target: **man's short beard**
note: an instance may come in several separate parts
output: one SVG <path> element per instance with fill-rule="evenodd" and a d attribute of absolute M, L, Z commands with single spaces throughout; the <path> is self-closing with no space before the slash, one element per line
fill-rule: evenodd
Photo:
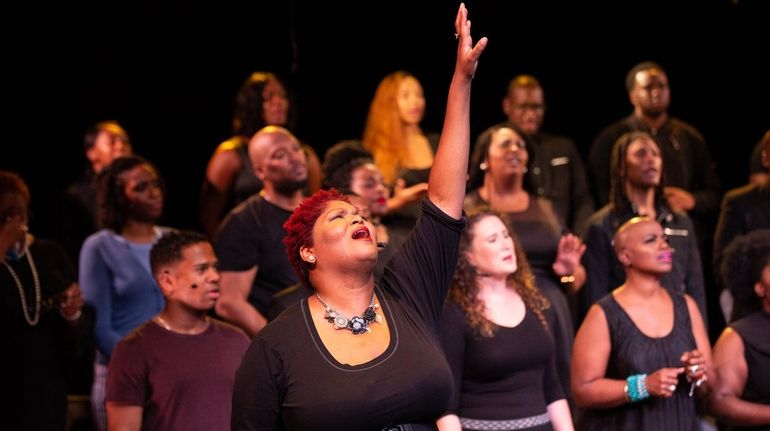
<path fill-rule="evenodd" d="M 297 191 L 304 189 L 307 185 L 307 178 L 300 180 L 287 180 L 275 182 L 273 185 L 274 190 L 279 194 L 285 196 L 291 196 Z"/>

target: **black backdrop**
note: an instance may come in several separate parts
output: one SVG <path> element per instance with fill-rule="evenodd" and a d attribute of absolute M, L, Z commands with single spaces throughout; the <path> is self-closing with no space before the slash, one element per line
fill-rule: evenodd
<path fill-rule="evenodd" d="M 157 164 L 167 181 L 169 194 L 163 224 L 196 229 L 194 212 L 205 165 L 217 143 L 229 136 L 232 99 L 240 83 L 252 70 L 272 70 L 286 77 L 295 91 L 300 114 L 298 135 L 321 153 L 336 141 L 361 135 L 369 101 L 380 78 L 396 69 L 413 71 L 424 85 L 428 104 L 423 129 L 439 132 L 455 50 L 453 24 L 456 2 L 305 2 L 253 2 L 246 5 L 132 4 L 92 7 L 65 5 L 28 11 L 20 16 L 22 31 L 7 35 L 6 113 L 5 138 L 0 168 L 19 171 L 31 185 L 33 197 L 33 230 L 46 235 L 56 215 L 55 198 L 68 183 L 78 177 L 85 164 L 81 151 L 82 134 L 92 122 L 114 118 L 126 126 L 137 152 Z M 659 62 L 667 69 L 672 89 L 672 112 L 704 132 L 726 189 L 746 181 L 749 151 L 770 126 L 770 82 L 766 66 L 770 39 L 767 35 L 768 7 L 763 1 L 705 1 L 696 2 L 628 1 L 604 5 L 584 3 L 468 1 L 468 5 L 475 38 L 485 35 L 491 38 L 474 82 L 472 113 L 473 135 L 503 118 L 500 105 L 508 80 L 517 73 L 531 73 L 540 79 L 547 95 L 546 129 L 573 137 L 585 154 L 595 134 L 606 124 L 631 112 L 624 87 L 624 74 L 634 64 L 645 59 Z M 65 14 L 82 17 L 64 21 Z"/>

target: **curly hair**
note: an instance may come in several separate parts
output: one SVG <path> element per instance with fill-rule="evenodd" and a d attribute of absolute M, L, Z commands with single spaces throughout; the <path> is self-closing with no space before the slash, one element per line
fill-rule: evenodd
<path fill-rule="evenodd" d="M 491 145 L 494 134 L 499 130 L 503 128 L 511 128 L 526 144 L 528 154 L 533 154 L 532 149 L 534 144 L 531 138 L 509 122 L 505 122 L 488 128 L 480 134 L 475 143 L 472 153 L 469 166 L 469 173 L 467 185 L 467 190 L 472 191 L 482 186 L 484 181 L 485 170 L 481 169 L 481 163 L 486 161 L 489 155 L 489 149 Z M 535 188 L 529 171 L 534 158 L 530 156 L 527 165 L 527 171 L 524 175 L 524 179 L 523 186 L 524 190 L 531 194 L 535 195 Z"/>
<path fill-rule="evenodd" d="M 22 178 L 17 173 L 9 171 L 0 171 L 0 197 L 1 197 L 8 193 L 12 193 L 20 195 L 24 199 L 25 204 L 29 205 L 30 197 L 30 193 L 28 187 Z"/>
<path fill-rule="evenodd" d="M 522 299 L 525 305 L 533 312 L 544 327 L 548 327 L 544 311 L 550 307 L 550 303 L 537 288 L 526 256 L 513 230 L 501 214 L 487 207 L 481 207 L 467 214 L 467 224 L 460 237 L 458 263 L 452 281 L 449 293 L 449 300 L 457 303 L 467 316 L 469 324 L 476 334 L 482 337 L 493 337 L 497 326 L 484 317 L 485 307 L 482 301 L 478 297 L 479 290 L 477 285 L 475 268 L 470 264 L 466 256 L 474 237 L 475 226 L 483 219 L 487 217 L 497 217 L 505 224 L 514 243 L 515 253 L 518 269 L 507 277 L 508 286 L 513 286 Z"/>
<path fill-rule="evenodd" d="M 760 229 L 735 238 L 725 250 L 720 272 L 727 287 L 735 298 L 745 304 L 752 309 L 761 309 L 761 299 L 755 294 L 754 286 L 761 278 L 763 270 L 770 264 L 770 229 Z"/>
<path fill-rule="evenodd" d="M 402 82 L 409 78 L 417 79 L 411 73 L 404 71 L 397 71 L 385 76 L 378 86 L 371 104 L 367 118 L 363 138 L 363 146 L 373 154 L 375 162 L 382 173 L 386 183 L 392 185 L 397 179 L 398 171 L 407 151 L 407 135 L 401 119 L 398 107 L 398 91 Z"/>
<path fill-rule="evenodd" d="M 124 191 L 125 184 L 120 177 L 122 173 L 133 169 L 138 166 L 146 165 L 159 177 L 162 193 L 165 197 L 165 185 L 159 172 L 153 164 L 141 157 L 133 155 L 117 158 L 99 174 L 97 181 L 97 187 L 99 222 L 106 228 L 111 229 L 117 233 L 121 232 L 129 215 L 129 204 Z"/>
<path fill-rule="evenodd" d="M 296 120 L 296 115 L 293 102 L 288 88 L 284 81 L 275 74 L 264 71 L 255 71 L 242 84 L 235 97 L 233 115 L 233 135 L 250 138 L 259 130 L 266 126 L 263 114 L 263 106 L 264 100 L 263 91 L 268 82 L 277 81 L 285 91 L 288 103 L 287 124 L 278 125 L 294 131 Z"/>
<path fill-rule="evenodd" d="M 193 245 L 210 242 L 205 235 L 194 231 L 184 230 L 174 230 L 166 233 L 154 244 L 150 252 L 150 264 L 153 275 L 156 275 L 165 267 L 181 261 L 183 259 L 182 254 L 185 249 Z"/>
<path fill-rule="evenodd" d="M 313 229 L 316 221 L 330 201 L 342 201 L 351 203 L 347 196 L 334 189 L 320 190 L 302 201 L 289 218 L 283 225 L 286 234 L 283 240 L 289 260 L 301 281 L 305 286 L 312 289 L 309 279 L 309 271 L 313 266 L 301 258 L 300 253 L 301 247 L 313 247 Z"/>
<path fill-rule="evenodd" d="M 322 167 L 324 179 L 322 187 L 326 189 L 335 188 L 349 194 L 344 190 L 350 190 L 350 185 L 353 173 L 357 168 L 373 161 L 371 154 L 364 149 L 360 141 L 356 140 L 346 140 L 338 143 L 333 146 L 326 151 Z"/>
<path fill-rule="evenodd" d="M 621 224 L 626 221 L 622 216 L 630 211 L 632 205 L 628 197 L 625 184 L 627 176 L 627 160 L 628 149 L 633 142 L 640 139 L 648 139 L 654 142 L 658 145 L 654 138 L 647 132 L 639 131 L 632 131 L 624 134 L 617 139 L 612 148 L 610 172 L 610 178 L 611 184 L 609 201 L 612 206 L 612 211 L 616 216 L 618 226 L 613 226 L 614 230 L 618 229 Z M 654 199 L 656 207 L 664 207 L 670 213 L 675 214 L 665 197 L 664 190 L 665 176 L 662 172 L 661 179 L 655 188 Z"/>

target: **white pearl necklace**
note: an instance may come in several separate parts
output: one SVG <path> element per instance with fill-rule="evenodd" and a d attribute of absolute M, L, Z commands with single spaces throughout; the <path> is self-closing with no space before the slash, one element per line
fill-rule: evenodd
<path fill-rule="evenodd" d="M 24 253 L 28 260 L 33 278 L 35 290 L 35 305 L 34 316 L 31 318 L 29 312 L 23 286 L 20 279 L 17 274 L 9 264 L 3 260 L 2 263 L 7 268 L 15 282 L 19 293 L 22 308 L 25 319 L 30 326 L 36 326 L 38 323 L 40 318 L 41 304 L 41 291 L 39 277 L 30 250 L 25 245 Z"/>

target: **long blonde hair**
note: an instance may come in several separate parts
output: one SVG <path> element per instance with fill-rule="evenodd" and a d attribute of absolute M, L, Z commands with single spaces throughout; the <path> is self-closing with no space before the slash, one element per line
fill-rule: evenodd
<path fill-rule="evenodd" d="M 373 155 L 375 163 L 382 173 L 386 184 L 393 185 L 397 178 L 398 172 L 407 153 L 407 134 L 400 116 L 398 105 L 398 93 L 401 83 L 408 78 L 416 78 L 407 71 L 397 71 L 385 76 L 378 86 L 370 106 L 363 137 L 363 145 Z"/>
<path fill-rule="evenodd" d="M 526 306 L 533 312 L 544 327 L 548 327 L 544 311 L 550 307 L 548 299 L 543 296 L 537 288 L 530 267 L 523 249 L 511 227 L 499 213 L 487 207 L 481 207 L 467 215 L 467 224 L 460 237 L 458 263 L 453 277 L 448 300 L 455 301 L 466 314 L 470 326 L 480 337 L 492 337 L 497 326 L 484 317 L 485 306 L 478 296 L 479 291 L 477 282 L 475 269 L 469 262 L 466 256 L 474 237 L 473 230 L 477 223 L 486 217 L 497 217 L 505 224 L 514 243 L 515 253 L 518 268 L 515 273 L 508 275 L 507 284 L 514 287 Z"/>

